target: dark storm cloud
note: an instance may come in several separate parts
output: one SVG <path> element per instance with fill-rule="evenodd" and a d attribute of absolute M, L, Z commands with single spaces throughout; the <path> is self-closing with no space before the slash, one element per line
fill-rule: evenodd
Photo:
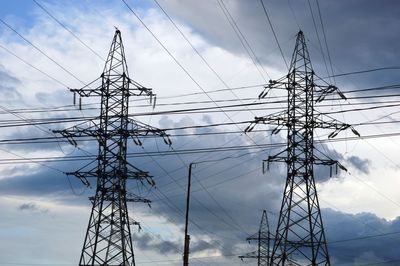
<path fill-rule="evenodd" d="M 383 66 L 398 66 L 398 59 L 400 38 L 399 17 L 398 12 L 400 5 L 399 1 L 375 1 L 352 0 L 348 1 L 319 1 L 322 16 L 328 44 L 335 73 L 340 73 L 366 69 Z M 321 76 L 326 76 L 326 69 L 307 0 L 297 1 L 288 1 L 264 1 L 273 24 L 287 61 L 289 61 L 294 47 L 294 38 L 300 27 L 305 32 L 312 61 L 317 73 Z M 190 25 L 197 32 L 215 44 L 236 53 L 248 56 L 234 33 L 220 8 L 217 1 L 175 1 L 161 1 L 162 5 L 176 18 Z M 261 3 L 257 0 L 248 1 L 226 0 L 224 2 L 244 35 L 262 62 L 283 71 L 286 69 L 272 33 L 262 9 Z M 396 80 L 398 70 L 393 70 L 362 75 L 352 76 L 350 81 L 347 77 L 343 79 L 337 79 L 340 85 L 356 85 L 361 87 L 388 84 Z M 316 1 L 310 1 L 318 28 L 323 50 L 325 45 L 317 8 Z M 326 61 L 328 56 L 325 50 Z M 275 79 L 280 77 L 271 77 Z"/>
<path fill-rule="evenodd" d="M 22 211 L 30 211 L 43 213 L 47 213 L 49 210 L 45 208 L 43 208 L 39 206 L 35 203 L 31 202 L 27 202 L 29 203 L 24 203 L 18 206 L 18 209 Z"/>
<path fill-rule="evenodd" d="M 42 196 L 64 200 L 70 203 L 78 203 L 87 202 L 87 197 L 93 190 L 86 188 L 75 176 L 67 176 L 65 172 L 73 172 L 77 169 L 81 168 L 83 164 L 88 164 L 90 160 L 61 161 L 56 162 L 46 161 L 42 161 L 36 164 L 17 163 L 9 166 L 2 171 L 2 177 L 0 180 L 0 188 L 1 194 L 6 195 L 31 196 Z M 63 151 L 64 156 L 68 156 L 83 155 L 76 149 L 71 149 L 69 143 L 62 142 L 45 145 L 43 144 L 34 144 L 22 145 L 18 148 L 13 147 L 15 153 L 23 155 L 23 151 L 42 151 L 44 159 L 47 151 L 58 152 Z M 89 152 L 93 152 L 90 147 L 80 146 Z M 93 188 L 96 186 L 91 180 Z M 26 133 L 30 136 L 29 132 Z"/>
<path fill-rule="evenodd" d="M 0 190 L 3 195 L 35 196 L 60 197 L 64 196 L 65 197 L 71 196 L 72 192 L 67 177 L 63 173 L 59 173 L 46 168 L 44 169 L 38 170 L 31 174 L 25 173 L 15 176 L 9 178 L 5 177 L 0 180 Z M 75 178 L 69 177 L 72 187 L 78 191 L 82 191 L 82 184 Z M 52 165 L 58 169 L 67 168 L 66 164 Z"/>
<path fill-rule="evenodd" d="M 334 150 L 330 148 L 325 144 L 317 144 L 316 149 L 324 152 L 315 152 L 314 155 L 319 158 L 327 160 L 332 160 L 343 166 L 346 170 L 342 169 L 335 164 L 331 166 L 327 165 L 316 165 L 314 168 L 314 174 L 316 183 L 321 183 L 326 181 L 331 178 L 337 176 L 344 176 L 351 166 L 357 171 L 361 173 L 368 174 L 370 171 L 371 161 L 367 159 L 360 158 L 359 156 L 354 155 L 346 157 Z"/>
<path fill-rule="evenodd" d="M 400 236 L 400 218 L 390 221 L 380 218 L 371 213 L 347 214 L 327 209 L 323 209 L 323 215 L 327 239 L 329 244 L 330 253 L 333 258 L 333 263 L 337 265 L 350 265 L 370 262 L 371 263 L 377 263 L 389 260 L 399 260 L 398 252 L 395 248 L 396 244 L 399 240 Z M 367 258 L 372 255 L 373 258 Z"/>
<path fill-rule="evenodd" d="M 159 252 L 162 254 L 166 254 L 170 253 L 177 254 L 182 253 L 182 245 L 183 241 L 180 242 L 163 240 L 161 236 L 153 234 L 145 233 L 135 233 L 134 236 L 135 242 L 140 249 L 147 250 L 154 250 Z M 192 241 L 192 244 L 190 248 L 190 253 L 195 253 L 207 250 L 208 251 L 213 250 L 217 250 L 217 243 L 214 241 L 210 242 L 205 240 L 200 239 L 199 241 Z"/>
<path fill-rule="evenodd" d="M 25 204 L 21 204 L 18 208 L 18 209 L 23 210 L 36 210 L 37 208 L 37 206 L 33 203 L 23 203 Z"/>
<path fill-rule="evenodd" d="M 140 234 L 135 234 L 134 238 L 136 243 L 138 247 L 144 250 L 149 250 L 147 249 L 155 250 L 161 253 L 161 254 L 172 253 L 178 253 L 176 252 L 180 250 L 180 242 L 179 244 L 172 241 L 168 241 L 162 240 L 161 236 L 156 236 L 158 235 L 153 236 L 147 233 L 144 233 Z"/>
<path fill-rule="evenodd" d="M 370 171 L 369 170 L 370 160 L 366 159 L 362 159 L 356 156 L 351 156 L 347 158 L 348 163 L 349 162 L 357 169 L 362 173 L 367 174 L 369 174 Z"/>

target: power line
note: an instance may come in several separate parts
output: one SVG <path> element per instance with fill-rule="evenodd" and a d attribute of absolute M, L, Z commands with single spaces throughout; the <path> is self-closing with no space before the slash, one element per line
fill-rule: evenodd
<path fill-rule="evenodd" d="M 337 74 L 330 76 L 331 77 L 339 77 L 353 75 L 369 73 L 374 72 L 388 70 L 400 70 L 400 66 L 390 66 L 388 67 L 382 67 L 370 69 L 357 71 L 350 72 Z"/>
<path fill-rule="evenodd" d="M 252 61 L 258 71 L 265 82 L 267 82 L 264 76 L 258 66 L 259 65 L 269 78 L 270 80 L 271 78 L 268 73 L 264 68 L 257 56 L 240 29 L 237 24 L 235 20 L 224 3 L 223 0 L 218 0 L 218 3 L 220 8 L 234 31 L 240 42 Z"/>
<path fill-rule="evenodd" d="M 246 149 L 252 150 L 255 149 L 276 148 L 283 147 L 286 143 L 274 143 L 272 144 L 242 145 L 223 147 L 211 147 L 191 149 L 174 150 L 145 152 L 128 153 L 126 157 L 130 158 L 146 156 L 159 156 L 176 155 L 177 153 L 181 155 L 204 153 L 220 152 L 239 151 Z M 79 155 L 81 156 L 65 156 L 33 157 L 22 159 L 12 159 L 4 158 L 0 159 L 0 164 L 20 163 L 41 162 L 47 162 L 72 161 L 91 160 L 95 159 L 95 156 Z M 363 139 L 372 139 L 387 138 L 396 137 L 400 136 L 400 132 L 392 132 L 394 133 L 380 134 L 376 134 L 366 135 L 361 137 Z M 325 139 L 314 142 L 319 143 L 324 143 L 350 141 L 358 141 L 359 137 L 348 137 L 350 138 L 342 137 L 344 138 Z"/>
<path fill-rule="evenodd" d="M 326 60 L 324 51 L 323 50 L 321 40 L 319 35 L 317 26 L 315 20 L 314 13 L 311 5 L 310 0 L 307 0 L 308 4 L 312 19 L 315 31 L 318 41 L 321 53 L 324 63 L 327 73 L 328 77 L 329 76 L 334 74 L 330 74 L 328 68 Z"/>
<path fill-rule="evenodd" d="M 385 261 L 384 261 L 369 263 L 363 264 L 359 264 L 359 266 L 366 266 L 379 265 L 391 263 L 398 262 L 400 262 L 400 259 L 389 259 Z"/>
<path fill-rule="evenodd" d="M 59 84 L 64 87 L 68 87 L 66 84 L 50 75 L 47 73 L 36 67 L 19 56 L 15 54 L 15 53 L 8 49 L 4 46 L 0 44 L 0 47 L 4 50 L 18 59 L 27 65 L 36 70 L 47 77 L 51 79 Z"/>
<path fill-rule="evenodd" d="M 215 70 L 207 61 L 196 48 L 188 38 L 180 29 L 170 16 L 168 14 L 165 10 L 159 3 L 157 0 L 153 0 L 159 7 L 167 17 L 180 34 L 190 46 L 194 52 L 198 55 L 203 62 L 208 68 L 218 79 L 232 94 L 235 97 L 242 103 L 241 99 L 230 87 Z M 254 115 L 254 113 L 252 113 L 252 111 L 247 108 L 245 109 L 248 110 Z"/>
<path fill-rule="evenodd" d="M 174 61 L 186 74 L 196 85 L 200 90 L 204 92 L 207 97 L 216 105 L 227 118 L 229 120 L 240 130 L 242 130 L 241 129 L 225 111 L 219 106 L 196 80 L 190 74 L 176 58 L 172 54 L 166 47 L 157 37 L 144 22 L 128 4 L 125 0 L 121 0 L 140 22 L 147 30 L 159 44 L 168 54 Z M 256 144 L 252 138 L 250 136 L 246 135 L 247 138 L 255 144 Z"/>
<path fill-rule="evenodd" d="M 101 56 L 88 45 L 72 31 L 63 23 L 59 20 L 53 15 L 52 16 L 51 12 L 42 5 L 35 0 L 31 0 L 38 6 L 46 13 L 55 21 L 68 32 L 78 41 L 84 46 L 88 49 L 96 56 L 104 62 L 106 60 Z"/>
<path fill-rule="evenodd" d="M 334 81 L 335 84 L 335 75 L 334 73 L 332 61 L 329 48 L 328 45 L 327 39 L 326 37 L 326 33 L 324 25 L 322 18 L 319 2 L 320 1 L 316 0 L 319 16 L 321 25 L 324 38 L 326 48 L 329 62 L 330 64 L 331 71 Z"/>
<path fill-rule="evenodd" d="M 280 53 L 283 59 L 286 66 L 287 70 L 289 70 L 289 67 L 285 58 L 283 51 L 279 42 L 273 26 L 269 16 L 267 10 L 263 1 L 264 0 L 260 0 L 260 2 L 262 6 L 267 19 L 273 34 L 276 42 L 280 51 Z"/>
<path fill-rule="evenodd" d="M 71 76 L 78 81 L 83 84 L 85 84 L 84 82 L 75 75 L 60 64 L 48 55 L 42 50 L 37 46 L 27 39 L 21 34 L 7 23 L 2 19 L 0 17 L 0 22 L 1 22 L 8 28 L 15 33 L 22 39 L 30 45 L 47 58 Z"/>
<path fill-rule="evenodd" d="M 154 112 L 148 112 L 129 114 L 129 116 L 137 117 L 138 116 L 177 114 L 213 113 L 218 112 L 228 113 L 229 112 L 241 112 L 247 110 L 239 109 L 229 109 L 234 108 L 247 106 L 262 105 L 267 103 L 257 102 L 259 103 L 252 103 L 228 105 L 221 106 L 215 107 L 206 107 L 183 109 L 170 110 Z M 12 127 L 27 126 L 32 126 L 51 124 L 56 124 L 70 122 L 82 122 L 86 121 L 88 117 L 82 117 L 78 116 L 76 117 L 52 118 L 25 119 L 19 123 L 19 120 L 3 120 L 0 124 L 0 128 Z M 326 112 L 319 112 L 322 114 L 333 114 L 354 112 L 375 110 L 377 109 L 394 108 L 398 106 L 398 101 L 390 101 L 395 104 L 383 104 L 386 102 L 375 102 L 379 104 L 375 106 L 370 106 L 359 108 L 345 109 L 336 111 Z M 233 125 L 237 127 L 241 130 L 238 126 L 238 124 L 242 124 L 244 122 L 233 122 L 229 123 L 220 123 L 215 125 Z M 250 109 L 251 110 L 275 110 L 279 107 L 266 107 L 262 108 Z M 363 105 L 369 105 L 373 103 L 364 103 Z M 168 128 L 164 130 L 171 130 L 175 128 Z M 89 118 L 95 119 L 98 117 L 90 117 Z M 177 127 L 181 129 L 187 127 Z M 324 107 L 329 107 L 328 105 L 324 105 Z M 227 108 L 228 110 L 222 109 Z"/>

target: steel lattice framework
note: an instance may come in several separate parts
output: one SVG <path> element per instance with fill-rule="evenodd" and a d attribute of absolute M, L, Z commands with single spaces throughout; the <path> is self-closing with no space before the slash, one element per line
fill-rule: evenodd
<path fill-rule="evenodd" d="M 297 35 L 296 43 L 288 74 L 280 79 L 271 81 L 258 98 L 264 98 L 270 89 L 279 89 L 287 91 L 288 110 L 262 117 L 256 117 L 254 122 L 246 128 L 246 132 L 251 131 L 259 123 L 272 125 L 276 126 L 272 133 L 277 134 L 283 127 L 287 127 L 287 148 L 274 156 L 270 156 L 263 163 L 282 162 L 287 165 L 287 176 L 274 243 L 270 260 L 270 265 L 291 265 L 299 263 L 299 265 L 330 265 L 330 261 L 328 251 L 320 209 L 314 177 L 314 165 L 327 165 L 331 167 L 331 173 L 333 166 L 346 170 L 341 164 L 318 151 L 321 155 L 316 156 L 313 151 L 317 150 L 314 145 L 314 130 L 318 128 L 334 130 L 328 137 L 335 137 L 340 131 L 350 128 L 354 134 L 360 135 L 351 125 L 340 122 L 330 117 L 326 118 L 314 108 L 314 104 L 322 101 L 329 94 L 335 92 L 342 98 L 347 99 L 337 87 L 327 83 L 322 85 L 316 84 L 314 79 L 315 75 L 311 63 L 303 32 L 301 30 Z"/>
<path fill-rule="evenodd" d="M 257 266 L 269 266 L 270 256 L 271 233 L 270 233 L 267 213 L 264 209 L 262 216 L 258 232 L 245 239 L 248 241 L 257 241 L 257 251 L 251 252 L 239 257 L 241 260 L 248 258 L 257 259 Z"/>
<path fill-rule="evenodd" d="M 129 78 L 122 40 L 121 33 L 117 28 L 115 33 L 103 72 L 100 78 L 80 89 L 71 89 L 71 91 L 83 97 L 95 96 L 100 97 L 101 105 L 99 117 L 65 130 L 55 131 L 68 139 L 73 145 L 77 145 L 76 138 L 89 136 L 98 139 L 98 158 L 93 162 L 94 166 L 86 166 L 77 171 L 67 174 L 77 176 L 85 185 L 90 186 L 88 178 L 95 178 L 97 182 L 96 193 L 90 199 L 93 205 L 81 255 L 79 265 L 84 266 L 106 265 L 111 266 L 131 266 L 135 265 L 130 226 L 139 224 L 128 216 L 127 202 L 142 202 L 149 203 L 150 201 L 128 192 L 126 188 L 127 180 L 133 180 L 146 181 L 153 185 L 155 184 L 150 175 L 129 163 L 126 158 L 127 150 L 127 140 L 132 137 L 136 144 L 141 145 L 140 137 L 150 134 L 158 135 L 164 138 L 165 143 L 171 143 L 164 131 L 135 121 L 128 116 L 129 100 L 130 96 L 146 95 L 151 99 L 155 96 L 150 89 L 144 87 Z M 101 84 L 94 88 L 90 87 L 100 80 Z"/>

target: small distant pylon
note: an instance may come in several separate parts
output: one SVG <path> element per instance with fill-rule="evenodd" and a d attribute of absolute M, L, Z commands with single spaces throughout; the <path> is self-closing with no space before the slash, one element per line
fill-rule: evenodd
<path fill-rule="evenodd" d="M 82 137 L 91 137 L 96 138 L 98 145 L 98 154 L 96 159 L 91 163 L 76 171 L 66 174 L 77 176 L 85 185 L 90 186 L 89 178 L 95 178 L 97 182 L 95 195 L 89 198 L 92 204 L 92 209 L 78 266 L 134 266 L 135 264 L 130 226 L 139 224 L 128 216 L 127 202 L 135 202 L 150 203 L 150 201 L 127 191 L 126 185 L 128 180 L 146 181 L 151 185 L 155 184 L 148 172 L 142 171 L 127 161 L 127 153 L 128 139 L 132 139 L 135 144 L 141 145 L 140 138 L 149 134 L 163 137 L 166 144 L 171 144 L 167 135 L 164 131 L 139 122 L 129 117 L 129 96 L 147 96 L 151 99 L 155 97 L 151 89 L 143 87 L 129 77 L 120 30 L 116 29 L 115 33 L 103 72 L 98 80 L 101 85 L 94 87 L 97 80 L 80 89 L 71 89 L 75 97 L 76 93 L 81 97 L 100 96 L 100 113 L 98 117 L 67 129 L 53 131 L 68 139 L 71 144 L 77 145 L 76 139 Z"/>
<path fill-rule="evenodd" d="M 242 260 L 249 259 L 257 259 L 257 266 L 269 266 L 270 256 L 271 232 L 270 234 L 268 219 L 266 210 L 264 210 L 262 214 L 261 222 L 260 223 L 258 232 L 245 239 L 250 242 L 253 241 L 257 241 L 257 250 L 238 257 Z"/>
<path fill-rule="evenodd" d="M 321 113 L 316 110 L 313 103 L 319 103 L 332 93 L 336 93 L 343 99 L 347 99 L 336 86 L 326 83 L 318 85 L 315 81 L 315 74 L 312 67 L 303 32 L 299 31 L 297 35 L 296 42 L 288 74 L 277 80 L 271 80 L 259 97 L 264 99 L 270 89 L 279 89 L 287 92 L 287 110 L 261 117 L 256 117 L 254 122 L 246 128 L 245 132 L 251 132 L 258 123 L 276 126 L 271 133 L 276 134 L 287 127 L 287 148 L 275 155 L 269 157 L 264 162 L 268 165 L 272 162 L 284 162 L 287 167 L 287 175 L 276 232 L 270 259 L 270 265 L 289 265 L 291 259 L 300 265 L 330 265 L 328 250 L 314 177 L 314 165 L 320 165 L 335 166 L 346 170 L 339 162 L 331 159 L 314 146 L 314 130 L 318 128 L 334 130 L 327 137 L 332 138 L 342 131 L 350 128 L 355 135 L 360 135 L 351 125 L 343 123 Z"/>

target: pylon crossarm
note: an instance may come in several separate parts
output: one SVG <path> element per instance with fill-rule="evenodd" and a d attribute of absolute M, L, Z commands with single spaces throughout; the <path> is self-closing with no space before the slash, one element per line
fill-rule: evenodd
<path fill-rule="evenodd" d="M 156 186 L 155 185 L 155 182 L 152 177 L 152 176 L 147 173 L 149 172 L 139 171 L 134 171 L 128 170 L 127 173 L 127 179 L 136 180 L 140 181 L 143 185 L 143 181 L 145 181 L 152 187 Z"/>
<path fill-rule="evenodd" d="M 56 134 L 60 134 L 68 140 L 71 145 L 76 146 L 78 145 L 75 139 L 82 137 L 91 137 L 100 138 L 105 136 L 110 137 L 124 135 L 132 138 L 135 144 L 141 146 L 142 144 L 140 137 L 146 136 L 150 135 L 159 136 L 163 139 L 165 144 L 169 145 L 173 144 L 169 136 L 164 130 L 153 127 L 140 122 L 133 119 L 128 119 L 130 123 L 130 129 L 121 132 L 121 129 L 109 130 L 107 132 L 103 132 L 93 120 L 79 124 L 68 129 L 62 130 L 53 130 L 52 132 Z M 110 118 L 114 118 L 111 115 Z M 86 124 L 89 123 L 89 125 Z"/>
<path fill-rule="evenodd" d="M 246 253 L 245 255 L 238 256 L 241 260 L 249 258 L 255 259 L 253 258 L 258 258 L 258 253 L 257 251 L 253 251 L 253 252 Z"/>
<path fill-rule="evenodd" d="M 135 194 L 131 192 L 126 192 L 126 201 L 129 202 L 138 202 L 145 203 L 150 205 L 151 201 L 151 200 L 144 198 Z"/>
<path fill-rule="evenodd" d="M 334 131 L 328 135 L 328 138 L 332 138 L 336 137 L 339 133 L 345 130 L 350 129 L 354 135 L 358 136 L 359 137 L 361 136 L 359 132 L 351 125 L 340 121 L 329 116 L 328 117 L 330 120 L 325 121 L 320 118 L 324 115 L 322 113 L 319 117 L 315 117 L 312 126 L 314 128 L 326 129 L 330 129 Z"/>
<path fill-rule="evenodd" d="M 128 80 L 129 84 L 133 86 L 134 87 L 129 87 L 130 94 L 133 95 L 138 96 L 142 96 L 144 95 L 150 97 L 150 99 L 151 99 L 157 96 L 153 93 L 152 88 L 148 88 L 141 85 L 135 81 L 129 78 Z"/>
<path fill-rule="evenodd" d="M 138 231 L 141 231 L 142 229 L 140 222 L 138 222 L 132 218 L 130 216 L 129 218 L 129 224 L 132 225 L 136 226 L 138 227 Z"/>
<path fill-rule="evenodd" d="M 330 177 L 334 176 L 333 175 L 333 170 L 335 170 L 335 174 L 337 175 L 339 171 L 339 169 L 346 172 L 349 170 L 337 160 L 329 159 L 321 159 L 317 157 L 314 156 L 313 162 L 315 166 L 316 165 L 329 166 L 330 168 Z"/>
<path fill-rule="evenodd" d="M 99 96 L 103 95 L 102 94 L 101 89 L 102 86 L 98 86 L 97 88 L 91 89 L 86 87 L 79 89 L 70 89 L 70 91 L 77 94 L 81 97 Z"/>
<path fill-rule="evenodd" d="M 269 82 L 268 84 L 264 86 L 264 90 L 258 95 L 258 98 L 261 99 L 265 98 L 268 94 L 270 90 L 275 89 L 282 90 L 286 90 L 286 81 L 285 83 L 286 77 L 282 77 L 281 79 L 275 80 L 269 80 Z"/>
<path fill-rule="evenodd" d="M 286 257 L 287 263 L 288 261 L 287 266 L 301 266 L 303 265 L 296 262 L 292 259 L 291 258 L 287 258 Z"/>
<path fill-rule="evenodd" d="M 329 159 L 321 159 L 315 156 L 313 158 L 313 163 L 314 165 L 318 165 L 333 166 L 337 164 L 338 162 L 337 160 Z"/>
<path fill-rule="evenodd" d="M 272 156 L 270 156 L 266 159 L 262 161 L 262 171 L 264 175 L 267 172 L 265 171 L 269 171 L 270 167 L 270 163 L 273 162 L 285 162 L 287 161 L 287 157 L 286 156 L 282 156 L 280 155 L 288 151 L 286 149 L 277 154 Z"/>
<path fill-rule="evenodd" d="M 135 144 L 140 146 L 143 144 L 142 143 L 139 138 L 141 136 L 153 135 L 154 136 L 160 136 L 164 141 L 164 143 L 170 146 L 172 142 L 168 134 L 164 130 L 157 128 L 151 126 L 140 122 L 136 120 L 129 118 L 128 120 L 130 128 L 127 133 L 133 140 Z"/>
<path fill-rule="evenodd" d="M 261 117 L 255 117 L 254 121 L 250 123 L 250 125 L 243 131 L 247 132 L 245 133 L 250 132 L 254 129 L 257 124 L 275 125 L 276 127 L 272 130 L 272 134 L 277 134 L 281 131 L 283 127 L 287 126 L 289 123 L 287 116 L 284 111 Z M 312 128 L 329 129 L 335 130 L 327 137 L 332 138 L 338 135 L 342 131 L 350 128 L 354 135 L 360 136 L 357 130 L 351 125 L 332 118 L 326 122 L 317 116 L 315 116 L 311 124 Z M 298 121 L 299 124 L 302 121 Z M 323 114 L 318 115 L 322 116 Z"/>
<path fill-rule="evenodd" d="M 145 171 L 142 170 L 137 167 L 136 167 L 126 160 L 123 160 L 127 167 L 126 172 L 126 179 L 135 180 L 137 180 L 143 183 L 142 181 L 145 180 L 151 187 L 155 186 L 155 182 L 152 177 L 154 176 L 149 175 L 149 172 Z"/>
<path fill-rule="evenodd" d="M 77 125 L 74 126 L 68 129 L 60 130 L 53 130 L 52 132 L 56 134 L 60 134 L 64 137 L 69 141 L 71 145 L 76 146 L 77 146 L 77 141 L 76 143 L 75 138 L 91 136 L 89 137 L 97 137 L 99 133 L 97 123 L 93 122 L 96 120 L 89 120 L 91 121 L 86 121 Z"/>
<path fill-rule="evenodd" d="M 317 86 L 314 91 L 314 98 L 316 98 L 315 102 L 317 103 L 322 102 L 325 98 L 327 96 L 331 94 L 336 92 L 343 100 L 347 100 L 347 98 L 344 94 L 344 93 L 339 90 L 339 88 L 334 85 L 330 85 L 326 86 Z"/>
<path fill-rule="evenodd" d="M 268 162 L 286 162 L 287 160 L 287 156 L 284 154 L 287 153 L 288 149 L 287 148 L 278 153 L 277 154 L 268 156 L 269 157 L 265 160 L 263 161 Z"/>
<path fill-rule="evenodd" d="M 70 91 L 74 93 L 74 105 L 76 101 L 76 93 L 81 97 L 86 97 L 97 96 L 102 97 L 105 93 L 105 86 L 119 86 L 121 81 L 120 79 L 126 78 L 128 82 L 127 87 L 125 91 L 121 91 L 118 93 L 126 93 L 127 89 L 129 92 L 126 96 L 148 96 L 150 99 L 150 104 L 152 104 L 154 109 L 156 102 L 156 94 L 153 93 L 152 88 L 148 88 L 141 85 L 135 81 L 132 80 L 124 74 L 120 74 L 116 76 L 114 80 L 108 80 L 108 84 L 102 84 L 94 88 L 89 87 L 96 82 L 101 78 L 103 78 L 104 73 L 101 77 L 95 80 L 81 88 L 77 89 L 73 89 L 69 88 Z M 113 84 L 116 83 L 116 85 Z"/>
<path fill-rule="evenodd" d="M 98 78 L 89 83 L 82 87 L 78 89 L 70 88 L 67 89 L 71 90 L 69 91 L 74 93 L 74 95 L 77 94 L 82 97 L 88 97 L 92 95 L 93 93 L 98 94 L 101 90 L 101 86 L 97 86 L 94 88 L 89 87 L 92 85 L 100 79 L 102 78 L 100 77 L 98 77 Z"/>
<path fill-rule="evenodd" d="M 254 129 L 257 124 L 264 124 L 275 125 L 278 127 L 272 131 L 272 134 L 278 134 L 282 127 L 287 125 L 287 115 L 285 111 L 280 111 L 282 112 L 278 112 L 265 116 L 259 117 L 255 117 L 253 121 L 246 127 L 244 131 L 245 133 L 250 132 Z"/>
<path fill-rule="evenodd" d="M 76 172 L 67 172 L 66 175 L 72 175 L 78 178 L 86 187 L 90 187 L 90 183 L 87 177 L 94 177 L 97 175 L 94 173 L 87 174 L 89 173 L 74 171 Z"/>
<path fill-rule="evenodd" d="M 273 240 L 275 239 L 267 236 L 269 235 L 262 234 L 260 237 L 258 233 L 256 233 L 256 234 L 245 239 L 248 241 L 264 240 Z"/>

